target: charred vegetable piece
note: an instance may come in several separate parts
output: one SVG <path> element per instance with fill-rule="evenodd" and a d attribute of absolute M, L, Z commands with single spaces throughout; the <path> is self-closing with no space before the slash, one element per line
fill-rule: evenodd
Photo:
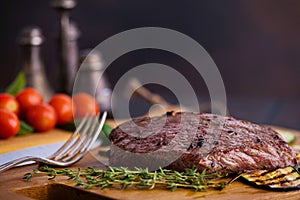
<path fill-rule="evenodd" d="M 295 150 L 300 151 L 300 145 L 296 144 L 291 146 L 295 149 Z"/>
<path fill-rule="evenodd" d="M 261 170 L 256 171 L 252 173 L 242 174 L 242 177 L 248 181 L 258 186 L 263 186 L 272 189 L 286 190 L 291 189 L 300 189 L 300 175 L 298 170 L 297 167 L 285 167 L 287 168 L 278 169 L 273 171 Z"/>
<path fill-rule="evenodd" d="M 281 135 L 285 142 L 287 142 L 289 144 L 293 143 L 296 139 L 296 135 L 293 133 L 288 131 L 282 130 L 277 130 L 277 132 Z"/>

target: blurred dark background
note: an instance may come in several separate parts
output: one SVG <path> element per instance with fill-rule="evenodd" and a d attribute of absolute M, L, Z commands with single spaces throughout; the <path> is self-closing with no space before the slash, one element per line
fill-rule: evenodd
<path fill-rule="evenodd" d="M 77 24 L 81 31 L 81 36 L 79 42 L 79 49 L 92 48 L 102 41 L 119 32 L 138 27 L 152 26 L 170 28 L 181 32 L 198 41 L 209 53 L 217 65 L 223 77 L 228 97 L 228 104 L 230 113 L 237 117 L 261 123 L 280 125 L 300 129 L 300 1 L 294 0 L 281 0 L 277 1 L 267 0 L 187 1 L 166 1 L 133 0 L 129 1 L 115 0 L 86 0 L 79 1 L 77 6 L 71 13 L 72 18 Z M 14 78 L 20 69 L 20 50 L 16 41 L 20 30 L 26 25 L 37 25 L 41 27 L 46 39 L 43 49 L 43 57 L 49 78 L 55 86 L 58 60 L 57 54 L 58 16 L 56 11 L 50 5 L 50 1 L 40 0 L 41 1 L 27 0 L 23 1 L 11 0 L 0 2 L 1 33 L 0 58 L 0 89 L 5 88 Z M 141 50 L 124 55 L 114 62 L 107 73 L 112 83 L 116 82 L 120 76 L 133 66 L 149 62 L 157 62 L 166 64 L 177 69 L 193 82 L 200 98 L 203 102 L 208 99 L 207 89 L 201 77 L 195 76 L 192 67 L 185 61 L 172 54 L 156 50 Z M 167 94 L 165 98 L 174 101 Z M 159 87 L 155 92 L 162 92 Z"/>

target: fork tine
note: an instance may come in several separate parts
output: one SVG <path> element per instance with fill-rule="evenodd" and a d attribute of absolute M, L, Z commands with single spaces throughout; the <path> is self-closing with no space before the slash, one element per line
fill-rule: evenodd
<path fill-rule="evenodd" d="M 19 164 L 30 161 L 34 161 L 47 164 L 59 166 L 69 166 L 75 163 L 84 157 L 88 152 L 96 140 L 100 133 L 102 129 L 108 112 L 104 112 L 101 119 L 99 126 L 97 126 L 97 118 L 94 123 L 90 126 L 93 119 L 96 119 L 93 117 L 86 123 L 88 114 L 85 116 L 76 130 L 65 143 L 62 147 L 55 152 L 50 158 L 45 158 L 33 156 L 27 156 L 16 159 L 6 163 L 0 166 L 0 173 L 13 167 Z M 70 150 L 72 151 L 72 149 L 75 151 L 68 155 L 68 156 L 67 161 L 49 159 L 52 158 L 57 158 L 57 156 L 61 156 L 67 155 L 66 153 L 62 154 L 62 153 Z M 74 149 L 74 143 L 79 141 L 83 142 L 79 144 L 80 148 Z M 85 138 L 83 141 L 79 133 L 84 126 L 84 134 L 82 134 Z M 98 127 L 96 131 L 94 130 Z"/>
<path fill-rule="evenodd" d="M 88 133 L 86 133 L 86 137 L 83 139 L 79 148 L 74 149 L 74 151 L 72 151 L 73 154 L 76 149 L 77 150 L 81 149 L 84 145 L 85 144 L 91 139 L 91 136 L 96 132 L 94 131 L 97 126 L 98 122 L 99 115 L 97 114 L 93 120 L 93 123 L 90 127 L 88 131 Z"/>
<path fill-rule="evenodd" d="M 97 130 L 95 134 L 94 135 L 94 136 L 86 147 L 87 152 L 89 149 L 90 151 L 90 149 L 94 143 L 101 132 L 102 129 L 105 122 L 107 116 L 107 112 L 104 112 L 99 125 Z"/>
<path fill-rule="evenodd" d="M 88 114 L 85 114 L 84 118 L 83 119 L 78 126 L 74 132 L 64 144 L 55 152 L 47 159 L 52 159 L 54 158 L 63 151 L 65 150 L 65 149 L 72 141 L 78 134 L 80 129 L 81 129 L 88 118 Z"/>
<path fill-rule="evenodd" d="M 77 144 L 69 148 L 67 152 L 65 152 L 64 156 L 60 157 L 63 161 L 68 161 L 73 155 L 78 153 L 79 152 L 82 147 L 83 149 L 84 144 L 88 142 L 89 139 L 90 141 L 90 137 L 94 132 L 94 130 L 98 122 L 97 121 L 99 115 L 98 114 L 95 116 L 91 116 L 90 123 L 87 125 L 86 125 L 88 128 L 84 130 L 84 134 L 83 132 L 79 138 L 78 138 L 76 142 Z"/>
<path fill-rule="evenodd" d="M 77 134 L 74 140 L 67 145 L 61 152 L 54 157 L 53 156 L 53 160 L 59 160 L 67 156 L 70 152 L 71 151 L 75 148 L 81 144 L 82 138 L 84 138 L 86 137 L 86 133 L 88 130 L 93 120 L 93 115 L 87 115 L 87 120 L 85 120 L 85 122 L 80 128 L 76 129 L 77 131 L 78 129 Z"/>
<path fill-rule="evenodd" d="M 96 127 L 97 126 L 92 127 L 94 128 L 90 130 L 90 133 L 94 135 L 93 136 L 88 142 L 82 143 L 83 147 L 78 149 L 79 150 L 75 153 L 74 153 L 68 157 L 63 160 L 63 161 L 68 162 L 74 162 L 79 160 L 88 153 L 88 152 L 98 137 L 101 132 L 102 129 L 107 116 L 107 112 L 104 112 L 102 116 L 101 120 L 96 131 L 94 130 Z M 96 120 L 95 124 L 98 124 L 98 121 Z"/>

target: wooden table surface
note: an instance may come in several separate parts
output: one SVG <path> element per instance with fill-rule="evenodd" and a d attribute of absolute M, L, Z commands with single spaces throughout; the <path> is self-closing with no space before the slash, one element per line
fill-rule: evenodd
<path fill-rule="evenodd" d="M 0 199 L 25 199 L 96 199 L 140 199 L 144 200 L 153 199 L 219 199 L 223 200 L 228 199 L 232 200 L 237 199 L 251 200 L 254 199 L 290 199 L 299 199 L 300 191 L 282 192 L 273 192 L 255 188 L 239 181 L 238 180 L 221 191 L 211 190 L 204 192 L 195 192 L 184 189 L 179 189 L 174 192 L 160 189 L 148 190 L 126 189 L 128 190 L 108 189 L 101 190 L 99 189 L 85 190 L 73 187 L 74 183 L 67 182 L 62 176 L 54 180 L 48 181 L 46 176 L 34 177 L 30 182 L 25 182 L 21 179 L 25 173 L 30 172 L 35 168 L 38 168 L 36 164 L 15 168 L 0 174 Z M 13 138 L 9 140 L 0 140 L 0 145 L 2 153 L 14 150 L 18 148 L 22 148 L 30 146 L 34 144 L 40 144 L 51 143 L 65 140 L 71 134 L 68 132 L 55 129 L 47 133 L 38 133 L 26 136 Z M 104 168 L 99 161 L 95 160 L 91 154 L 90 154 L 71 168 L 85 168 L 88 166 Z M 297 144 L 300 140 L 300 132 L 294 131 L 297 135 Z"/>

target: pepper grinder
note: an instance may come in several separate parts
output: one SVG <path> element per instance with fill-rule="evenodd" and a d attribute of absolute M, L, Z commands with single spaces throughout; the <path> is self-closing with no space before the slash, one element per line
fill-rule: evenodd
<path fill-rule="evenodd" d="M 76 0 L 54 0 L 51 5 L 58 10 L 59 14 L 60 21 L 59 30 L 59 58 L 60 62 L 59 67 L 59 82 L 58 91 L 70 94 L 72 93 L 73 86 L 75 78 L 77 72 L 79 56 L 78 55 L 78 48 L 77 41 L 80 34 L 78 29 L 74 22 L 70 22 L 69 12 L 76 6 Z"/>
<path fill-rule="evenodd" d="M 29 26 L 31 27 L 26 27 L 21 31 L 21 35 L 19 39 L 19 44 L 21 47 L 22 58 L 21 65 L 25 75 L 26 81 L 26 86 L 35 88 L 44 96 L 45 100 L 49 100 L 52 96 L 53 92 L 49 84 L 46 76 L 43 62 L 41 56 L 41 45 L 43 44 L 44 38 L 40 28 L 36 26 Z"/>

